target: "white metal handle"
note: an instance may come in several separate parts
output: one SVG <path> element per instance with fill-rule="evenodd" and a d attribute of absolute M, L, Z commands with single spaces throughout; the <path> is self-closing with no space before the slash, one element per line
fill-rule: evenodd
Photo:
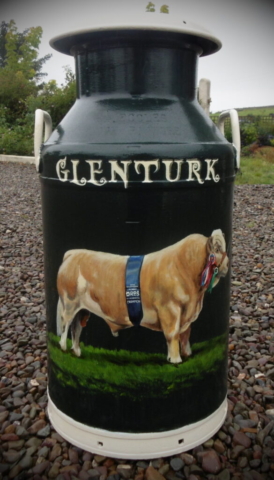
<path fill-rule="evenodd" d="M 232 142 L 236 149 L 236 163 L 237 169 L 240 169 L 240 153 L 241 147 L 240 130 L 238 114 L 237 110 L 233 109 L 231 109 L 222 112 L 219 117 L 217 125 L 223 135 L 224 135 L 224 127 L 225 119 L 229 117 L 230 117 L 232 133 Z"/>
<path fill-rule="evenodd" d="M 52 122 L 50 114 L 38 108 L 35 112 L 35 118 L 34 141 L 34 147 L 35 163 L 37 171 L 39 171 L 40 157 L 40 149 L 42 143 L 47 141 L 52 132 Z M 43 131 L 44 133 L 44 141 L 43 138 Z"/>

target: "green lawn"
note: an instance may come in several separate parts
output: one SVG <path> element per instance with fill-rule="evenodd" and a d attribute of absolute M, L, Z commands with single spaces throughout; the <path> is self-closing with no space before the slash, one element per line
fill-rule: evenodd
<path fill-rule="evenodd" d="M 254 153 L 254 155 L 247 157 L 241 157 L 241 171 L 237 175 L 236 180 L 236 184 L 240 185 L 243 184 L 274 184 L 274 147 L 265 147 Z"/>
<path fill-rule="evenodd" d="M 264 106 L 255 108 L 255 107 L 246 108 L 238 109 L 239 108 L 236 109 L 238 113 L 239 116 L 246 116 L 250 115 L 255 116 L 267 116 L 273 114 L 274 114 L 274 105 L 270 106 Z M 216 112 L 211 115 L 218 115 L 222 112 L 220 111 Z"/>
<path fill-rule="evenodd" d="M 271 114 L 274 114 L 274 106 L 265 106 L 267 107 L 253 108 L 249 108 L 237 109 L 239 117 L 240 116 L 246 116 L 250 115 L 257 116 L 267 116 Z"/>

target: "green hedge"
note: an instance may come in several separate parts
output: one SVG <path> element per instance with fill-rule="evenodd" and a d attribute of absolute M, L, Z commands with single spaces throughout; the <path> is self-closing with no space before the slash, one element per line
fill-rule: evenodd
<path fill-rule="evenodd" d="M 26 114 L 22 117 L 15 120 L 12 125 L 7 121 L 6 114 L 6 107 L 0 104 L 0 154 L 34 156 L 33 140 L 34 130 L 34 123 L 35 109 L 40 108 L 49 112 L 53 121 L 53 127 L 55 128 L 65 115 L 74 103 L 76 97 L 75 90 L 75 82 L 71 81 L 66 87 L 60 88 L 54 83 L 49 82 L 46 89 L 41 95 L 29 97 L 26 102 Z M 240 123 L 241 145 L 242 149 L 256 142 L 260 146 L 273 146 L 274 142 L 274 124 L 267 122 L 262 122 L 257 124 L 251 123 Z M 227 123 L 225 126 L 225 135 L 228 140 L 232 142 L 231 126 Z"/>
<path fill-rule="evenodd" d="M 68 68 L 66 71 L 66 85 L 58 87 L 54 80 L 47 83 L 42 91 L 37 95 L 30 95 L 23 101 L 23 105 L 21 113 L 11 117 L 11 109 L 5 105 L 0 103 L 0 154 L 30 156 L 34 156 L 34 133 L 35 109 L 41 109 L 47 111 L 51 116 L 53 124 L 53 129 L 57 126 L 69 110 L 75 101 L 76 97 L 76 83 L 73 75 Z"/>
<path fill-rule="evenodd" d="M 261 121 L 257 124 L 249 122 L 240 123 L 241 148 L 243 148 L 256 142 L 257 142 L 259 146 L 270 146 L 273 144 L 274 136 L 274 123 L 266 122 Z M 231 127 L 229 124 L 225 124 L 225 137 L 232 143 L 232 138 Z"/>

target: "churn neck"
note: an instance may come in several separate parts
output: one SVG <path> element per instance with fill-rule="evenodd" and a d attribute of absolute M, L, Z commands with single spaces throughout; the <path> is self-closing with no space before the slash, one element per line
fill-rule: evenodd
<path fill-rule="evenodd" d="M 167 97 L 174 96 L 191 101 L 196 97 L 196 86 L 197 60 L 202 51 L 198 45 L 190 42 L 185 36 L 174 32 L 146 31 L 131 31 L 98 32 L 92 33 L 89 38 L 85 38 L 85 42 L 74 46 L 71 52 L 75 55 L 76 67 L 77 89 L 78 98 L 112 94 L 128 94 L 132 96 L 152 96 Z"/>

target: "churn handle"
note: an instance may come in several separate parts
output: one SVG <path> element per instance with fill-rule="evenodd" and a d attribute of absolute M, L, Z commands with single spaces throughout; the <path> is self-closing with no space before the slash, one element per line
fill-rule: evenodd
<path fill-rule="evenodd" d="M 224 123 L 226 118 L 230 117 L 232 132 L 232 140 L 234 145 L 236 149 L 236 166 L 239 171 L 240 167 L 240 155 L 241 147 L 240 130 L 238 114 L 237 110 L 233 109 L 223 111 L 219 116 L 217 125 L 223 135 L 224 135 Z"/>
<path fill-rule="evenodd" d="M 50 114 L 38 108 L 35 112 L 35 118 L 34 141 L 34 146 L 35 164 L 37 171 L 39 171 L 40 157 L 40 148 L 43 141 L 43 132 L 45 126 L 44 138 L 44 142 L 46 142 L 52 132 L 52 122 Z"/>

